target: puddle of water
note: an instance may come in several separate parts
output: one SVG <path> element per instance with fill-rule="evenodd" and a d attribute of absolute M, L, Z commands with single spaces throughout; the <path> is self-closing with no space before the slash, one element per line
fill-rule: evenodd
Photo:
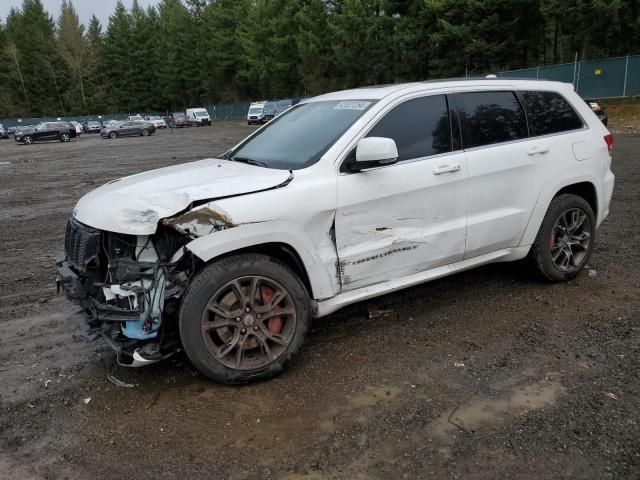
<path fill-rule="evenodd" d="M 367 386 L 365 392 L 356 395 L 352 395 L 347 397 L 351 406 L 358 408 L 370 407 L 375 405 L 379 402 L 383 402 L 388 403 L 395 399 L 401 392 L 401 388 L 392 386 L 387 387 L 383 386 L 375 387 Z"/>
<path fill-rule="evenodd" d="M 527 411 L 540 409 L 554 404 L 565 389 L 559 382 L 539 382 L 515 388 L 508 398 L 495 400 L 477 399 L 466 402 L 458 407 L 452 415 L 451 411 L 445 413 L 432 423 L 430 429 L 434 436 L 444 439 L 450 439 L 461 428 L 468 431 L 476 431 L 486 425 L 500 423 L 510 415 L 526 413 Z"/>

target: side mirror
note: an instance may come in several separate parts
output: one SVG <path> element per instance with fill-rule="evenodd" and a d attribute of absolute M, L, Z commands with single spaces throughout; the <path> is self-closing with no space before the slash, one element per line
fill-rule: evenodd
<path fill-rule="evenodd" d="M 377 167 L 392 164 L 398 161 L 398 152 L 396 144 L 394 140 L 390 138 L 380 137 L 367 137 L 360 140 L 357 145 L 355 155 L 355 160 L 349 164 L 350 171 L 360 171 L 364 169 Z"/>

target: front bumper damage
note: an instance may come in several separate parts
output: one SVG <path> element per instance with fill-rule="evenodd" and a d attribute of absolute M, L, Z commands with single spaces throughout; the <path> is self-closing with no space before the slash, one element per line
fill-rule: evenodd
<path fill-rule="evenodd" d="M 67 228 L 65 243 L 65 253 L 56 260 L 58 290 L 63 290 L 67 298 L 81 307 L 88 318 L 90 326 L 116 351 L 119 364 L 130 366 L 141 366 L 161 360 L 174 353 L 179 349 L 177 326 L 178 303 L 187 282 L 187 275 L 180 265 L 168 263 L 168 255 L 158 255 L 157 248 L 171 249 L 172 243 L 160 237 L 119 235 L 93 229 L 70 218 Z"/>

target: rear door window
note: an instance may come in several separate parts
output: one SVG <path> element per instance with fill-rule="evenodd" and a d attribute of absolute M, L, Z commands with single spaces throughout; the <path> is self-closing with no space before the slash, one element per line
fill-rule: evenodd
<path fill-rule="evenodd" d="M 409 100 L 395 107 L 380 120 L 367 135 L 367 137 L 381 137 L 392 138 L 396 143 L 399 155 L 398 161 L 413 159 L 452 151 L 451 130 L 447 101 L 445 95 L 433 95 Z"/>
<path fill-rule="evenodd" d="M 477 92 L 461 93 L 456 95 L 456 101 L 459 113 L 464 148 L 471 148 L 516 140 L 528 137 L 528 131 L 524 112 L 514 92 L 508 91 L 493 91 L 489 92 Z"/>
<path fill-rule="evenodd" d="M 521 98 L 527 115 L 530 130 L 532 135 L 537 136 L 557 133 L 579 129 L 583 127 L 583 123 L 581 119 L 565 98 L 555 92 L 533 91 L 525 91 L 520 93 Z"/>

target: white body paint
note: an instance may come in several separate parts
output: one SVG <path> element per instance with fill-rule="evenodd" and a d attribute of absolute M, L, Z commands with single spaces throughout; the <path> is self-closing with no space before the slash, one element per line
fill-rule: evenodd
<path fill-rule="evenodd" d="M 324 154 L 316 164 L 293 172 L 263 168 L 214 158 L 140 174 L 107 184 L 82 198 L 75 209 L 76 219 L 95 228 L 134 235 L 152 235 L 160 220 L 186 210 L 194 201 L 201 204 L 192 211 L 205 208 L 225 216 L 234 226 L 219 231 L 196 229 L 193 240 L 185 247 L 206 263 L 235 250 L 267 243 L 285 243 L 298 254 L 308 275 L 312 296 L 317 302 L 317 316 L 329 314 L 345 305 L 489 262 L 517 260 L 527 255 L 552 198 L 561 188 L 579 182 L 591 182 L 598 198 L 597 225 L 607 217 L 614 179 L 610 169 L 611 158 L 603 137 L 609 133 L 570 85 L 553 82 L 493 79 L 489 80 L 420 83 L 352 90 L 319 96 L 306 101 L 369 99 L 376 102 Z M 585 121 L 584 129 L 459 151 L 374 168 L 358 173 L 341 173 L 339 167 L 361 138 L 393 107 L 409 99 L 427 95 L 482 90 L 547 90 L 561 93 Z"/>

